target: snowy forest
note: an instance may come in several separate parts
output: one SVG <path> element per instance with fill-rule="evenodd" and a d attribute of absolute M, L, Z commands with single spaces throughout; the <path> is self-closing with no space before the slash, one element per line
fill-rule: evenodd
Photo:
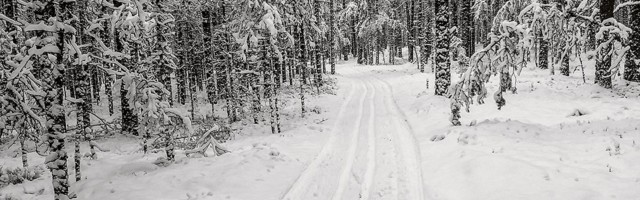
<path fill-rule="evenodd" d="M 201 200 L 208 199 L 461 199 L 640 199 L 640 130 L 640 0 L 623 0 L 0 0 L 0 200 L 135 199 Z"/>

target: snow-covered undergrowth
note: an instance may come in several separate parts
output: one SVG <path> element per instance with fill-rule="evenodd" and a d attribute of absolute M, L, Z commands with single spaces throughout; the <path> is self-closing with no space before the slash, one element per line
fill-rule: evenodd
<path fill-rule="evenodd" d="M 605 89 L 593 84 L 593 71 L 586 70 L 587 84 L 583 83 L 580 70 L 567 77 L 559 75 L 549 76 L 547 70 L 539 70 L 532 66 L 524 70 L 518 80 L 518 94 L 505 95 L 508 104 L 499 111 L 490 97 L 483 105 L 473 104 L 470 113 L 462 112 L 462 127 L 453 127 L 448 120 L 450 115 L 450 101 L 444 97 L 433 96 L 433 75 L 417 73 L 414 65 L 363 67 L 372 70 L 374 74 L 392 85 L 396 101 L 407 116 L 420 145 L 424 186 L 427 199 L 637 199 L 640 195 L 640 167 L 640 112 L 639 85 L 618 80 L 613 91 Z M 493 79 L 488 85 L 489 92 L 497 90 L 497 80 Z M 427 78 L 430 86 L 426 89 Z"/>
<path fill-rule="evenodd" d="M 98 159 L 83 158 L 81 167 L 84 179 L 75 183 L 73 155 L 69 159 L 71 193 L 76 194 L 78 199 L 95 200 L 129 199 L 148 200 L 164 199 L 168 200 L 221 199 L 279 199 L 319 150 L 326 141 L 330 127 L 337 110 L 331 108 L 335 105 L 340 105 L 344 98 L 343 94 L 306 95 L 306 103 L 307 113 L 304 118 L 300 118 L 300 103 L 296 92 L 285 92 L 281 94 L 282 99 L 281 116 L 282 134 L 271 134 L 268 117 L 256 125 L 249 119 L 235 123 L 231 129 L 235 130 L 233 139 L 222 144 L 232 152 L 216 157 L 210 148 L 207 153 L 209 157 L 197 155 L 188 158 L 183 151 L 177 151 L 176 162 L 166 167 L 159 167 L 153 164 L 156 159 L 165 156 L 164 152 L 144 154 L 141 149 L 142 139 L 117 134 L 98 140 L 102 148 L 111 150 L 98 153 Z M 53 198 L 50 170 L 44 170 L 41 178 L 21 184 L 9 185 L 0 189 L 0 199 L 7 198 L 48 200 Z M 0 151 L 0 166 L 7 168 L 22 167 L 18 143 L 10 148 Z M 29 153 L 29 165 L 45 169 L 43 162 L 45 158 L 34 153 Z M 211 113 L 211 104 L 197 106 L 196 119 L 200 120 Z M 117 117 L 108 117 L 107 104 L 104 100 L 97 109 L 98 114 L 110 120 Z M 73 144 L 66 144 L 68 155 L 73 154 Z M 225 111 L 216 107 L 216 115 L 224 115 Z M 115 107 L 119 108 L 119 98 L 115 95 Z M 89 151 L 88 145 L 82 145 L 83 152 Z M 189 105 L 178 106 L 185 110 L 191 109 Z M 334 87 L 342 89 L 342 85 L 338 83 Z"/>

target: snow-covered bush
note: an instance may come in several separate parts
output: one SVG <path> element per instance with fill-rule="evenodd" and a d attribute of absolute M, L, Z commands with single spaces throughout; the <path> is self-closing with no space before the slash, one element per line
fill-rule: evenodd
<path fill-rule="evenodd" d="M 0 167 L 0 188 L 1 188 L 7 185 L 14 184 L 20 184 L 26 181 L 32 181 L 37 179 L 41 177 L 44 171 L 41 167 L 25 168 L 19 167 L 11 169 L 12 168 L 6 168 Z"/>
<path fill-rule="evenodd" d="M 159 82 L 147 80 L 139 76 L 135 77 L 126 76 L 123 80 L 129 90 L 128 95 L 132 105 L 134 105 L 134 112 L 139 116 L 139 120 L 138 132 L 144 134 L 145 140 L 143 146 L 145 153 L 148 149 L 148 146 L 158 146 L 149 143 L 152 138 L 156 137 L 161 139 L 162 145 L 167 153 L 167 157 L 169 161 L 173 161 L 174 138 L 180 136 L 187 136 L 193 134 L 193 128 L 187 111 L 171 107 L 168 100 L 169 91 Z M 138 92 L 137 88 L 140 88 Z"/>

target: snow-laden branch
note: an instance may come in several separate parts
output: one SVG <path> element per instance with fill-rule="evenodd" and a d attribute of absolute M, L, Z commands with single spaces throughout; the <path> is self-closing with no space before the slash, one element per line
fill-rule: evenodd
<path fill-rule="evenodd" d="M 631 1 L 623 3 L 622 3 L 617 6 L 614 10 L 614 12 L 616 12 L 620 9 L 628 6 L 640 6 L 640 1 Z"/>
<path fill-rule="evenodd" d="M 0 14 L 0 20 L 6 21 L 7 22 L 13 25 L 18 26 L 22 26 L 23 24 L 8 17 L 1 13 Z"/>

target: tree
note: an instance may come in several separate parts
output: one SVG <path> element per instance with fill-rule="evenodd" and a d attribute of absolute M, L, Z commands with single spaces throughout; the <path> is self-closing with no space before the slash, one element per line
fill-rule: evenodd
<path fill-rule="evenodd" d="M 410 62 L 414 62 L 414 54 L 415 52 L 414 47 L 416 42 L 415 41 L 415 36 L 416 32 L 414 27 L 415 9 L 416 0 L 410 0 L 406 2 L 406 17 L 407 19 L 406 24 L 408 33 L 407 38 L 408 39 L 407 43 L 409 54 L 408 61 Z"/>
<path fill-rule="evenodd" d="M 80 144 L 82 140 L 90 139 L 91 135 L 91 119 L 90 114 L 92 111 L 92 95 L 90 94 L 91 88 L 91 79 L 90 73 L 93 71 L 87 63 L 77 62 L 74 65 L 74 70 L 77 74 L 77 85 L 74 89 L 76 93 L 83 100 L 78 104 L 79 110 L 77 114 L 78 124 L 77 122 L 76 132 L 82 134 L 76 134 L 74 158 L 76 175 L 75 180 L 80 181 L 82 177 L 81 174 L 81 161 Z M 87 25 L 86 20 L 88 17 L 86 13 L 87 5 L 87 1 L 76 2 L 75 8 L 79 19 L 76 23 L 76 29 L 82 31 L 76 37 L 76 41 L 81 44 L 88 39 L 84 33 L 82 32 Z M 80 61 L 81 57 L 86 56 L 82 54 L 82 51 L 77 50 L 74 55 L 76 60 Z M 92 150 L 92 157 L 95 157 L 95 152 Z M 91 147 L 93 150 L 93 146 L 91 143 Z"/>
<path fill-rule="evenodd" d="M 433 11 L 433 1 L 427 0 L 418 0 L 420 5 L 416 7 L 417 11 L 417 23 L 419 24 L 417 29 L 418 35 L 417 37 L 420 48 L 419 64 L 418 65 L 421 72 L 425 72 L 425 67 L 428 63 L 432 51 L 435 45 L 433 37 L 434 23 L 433 19 L 436 15 Z M 434 65 L 436 63 L 434 60 Z"/>
<path fill-rule="evenodd" d="M 51 53 L 55 55 L 56 61 L 42 67 L 44 77 L 43 77 L 46 95 L 44 101 L 44 109 L 46 114 L 47 134 L 47 139 L 49 146 L 49 154 L 46 159 L 45 163 L 52 173 L 52 180 L 54 188 L 54 199 L 59 200 L 65 200 L 70 199 L 69 194 L 68 172 L 67 165 L 67 153 L 65 150 L 66 124 L 64 107 L 64 81 L 66 66 L 68 63 L 65 59 L 66 50 L 65 45 L 74 32 L 67 32 L 64 27 L 55 26 L 53 33 L 57 38 L 56 43 L 48 47 L 53 47 L 58 48 Z M 56 17 L 54 23 L 61 23 L 66 27 L 71 27 L 67 24 L 64 25 L 65 17 L 69 15 L 71 3 L 63 1 L 49 0 L 35 12 L 42 14 L 43 20 L 52 17 Z"/>
<path fill-rule="evenodd" d="M 131 26 L 124 25 L 120 28 L 115 30 L 115 52 L 127 52 L 131 55 L 120 61 L 124 66 L 130 68 L 130 70 L 136 71 L 135 67 L 139 59 L 138 54 L 135 52 L 139 49 L 135 46 L 138 41 L 136 38 L 126 33 L 138 33 L 137 36 L 141 36 L 139 34 L 140 27 L 135 24 L 129 25 Z M 129 92 L 135 85 L 130 84 L 131 76 L 123 76 L 120 82 L 120 101 L 121 109 L 122 131 L 129 134 L 138 135 L 137 129 L 135 128 L 138 124 L 138 116 L 133 111 L 132 105 L 130 103 Z M 121 1 L 114 1 L 112 5 L 116 7 L 125 6 Z M 126 21 L 126 15 L 121 14 L 120 16 L 117 16 L 119 21 Z"/>
<path fill-rule="evenodd" d="M 435 15 L 437 16 L 435 26 L 436 24 L 436 38 L 435 42 L 436 52 L 435 67 L 436 75 L 436 80 L 435 95 L 444 95 L 448 92 L 448 88 L 450 85 L 451 74 L 450 70 L 449 49 L 449 31 L 448 26 L 449 20 L 447 16 L 449 16 L 448 1 L 446 0 L 435 0 Z"/>
<path fill-rule="evenodd" d="M 630 81 L 640 82 L 640 19 L 640 6 L 636 5 L 637 6 L 629 6 L 629 22 L 628 27 L 634 31 L 630 33 L 629 39 L 630 43 L 629 44 L 630 49 L 626 56 L 626 59 L 624 75 L 624 79 Z"/>
<path fill-rule="evenodd" d="M 613 40 L 614 38 L 607 27 L 611 27 L 615 25 L 614 13 L 615 3 L 614 1 L 600 1 L 600 18 L 602 21 L 602 26 L 598 34 L 598 41 L 599 45 L 597 49 L 598 55 L 596 63 L 595 82 L 599 85 L 605 88 L 612 88 L 612 76 L 615 74 L 612 74 L 610 69 L 612 65 L 612 58 L 610 53 L 613 49 Z"/>
<path fill-rule="evenodd" d="M 460 31 L 460 37 L 462 40 L 462 45 L 466 51 L 465 54 L 468 58 L 474 53 L 475 49 L 475 41 L 473 40 L 475 36 L 474 33 L 473 16 L 471 12 L 471 8 L 473 1 L 468 2 L 464 1 L 461 1 L 460 9 L 460 19 L 461 23 L 459 27 Z"/>
<path fill-rule="evenodd" d="M 549 49 L 548 48 L 548 40 L 545 35 L 545 31 L 540 28 L 538 31 L 538 43 L 539 47 L 538 54 L 538 62 L 537 64 L 540 69 L 547 69 L 549 68 L 548 59 L 549 59 L 548 54 Z M 550 2 L 547 0 L 542 0 L 541 3 L 543 4 L 547 4 Z M 548 23 L 550 22 L 545 22 Z"/>
<path fill-rule="evenodd" d="M 336 25 L 334 24 L 335 20 L 335 5 L 334 0 L 330 0 L 329 3 L 329 7 L 330 11 L 329 16 L 329 45 L 329 56 L 331 68 L 331 74 L 335 74 L 336 73 L 335 68 L 335 63 L 336 59 L 334 54 L 335 52 L 335 45 Z"/>

